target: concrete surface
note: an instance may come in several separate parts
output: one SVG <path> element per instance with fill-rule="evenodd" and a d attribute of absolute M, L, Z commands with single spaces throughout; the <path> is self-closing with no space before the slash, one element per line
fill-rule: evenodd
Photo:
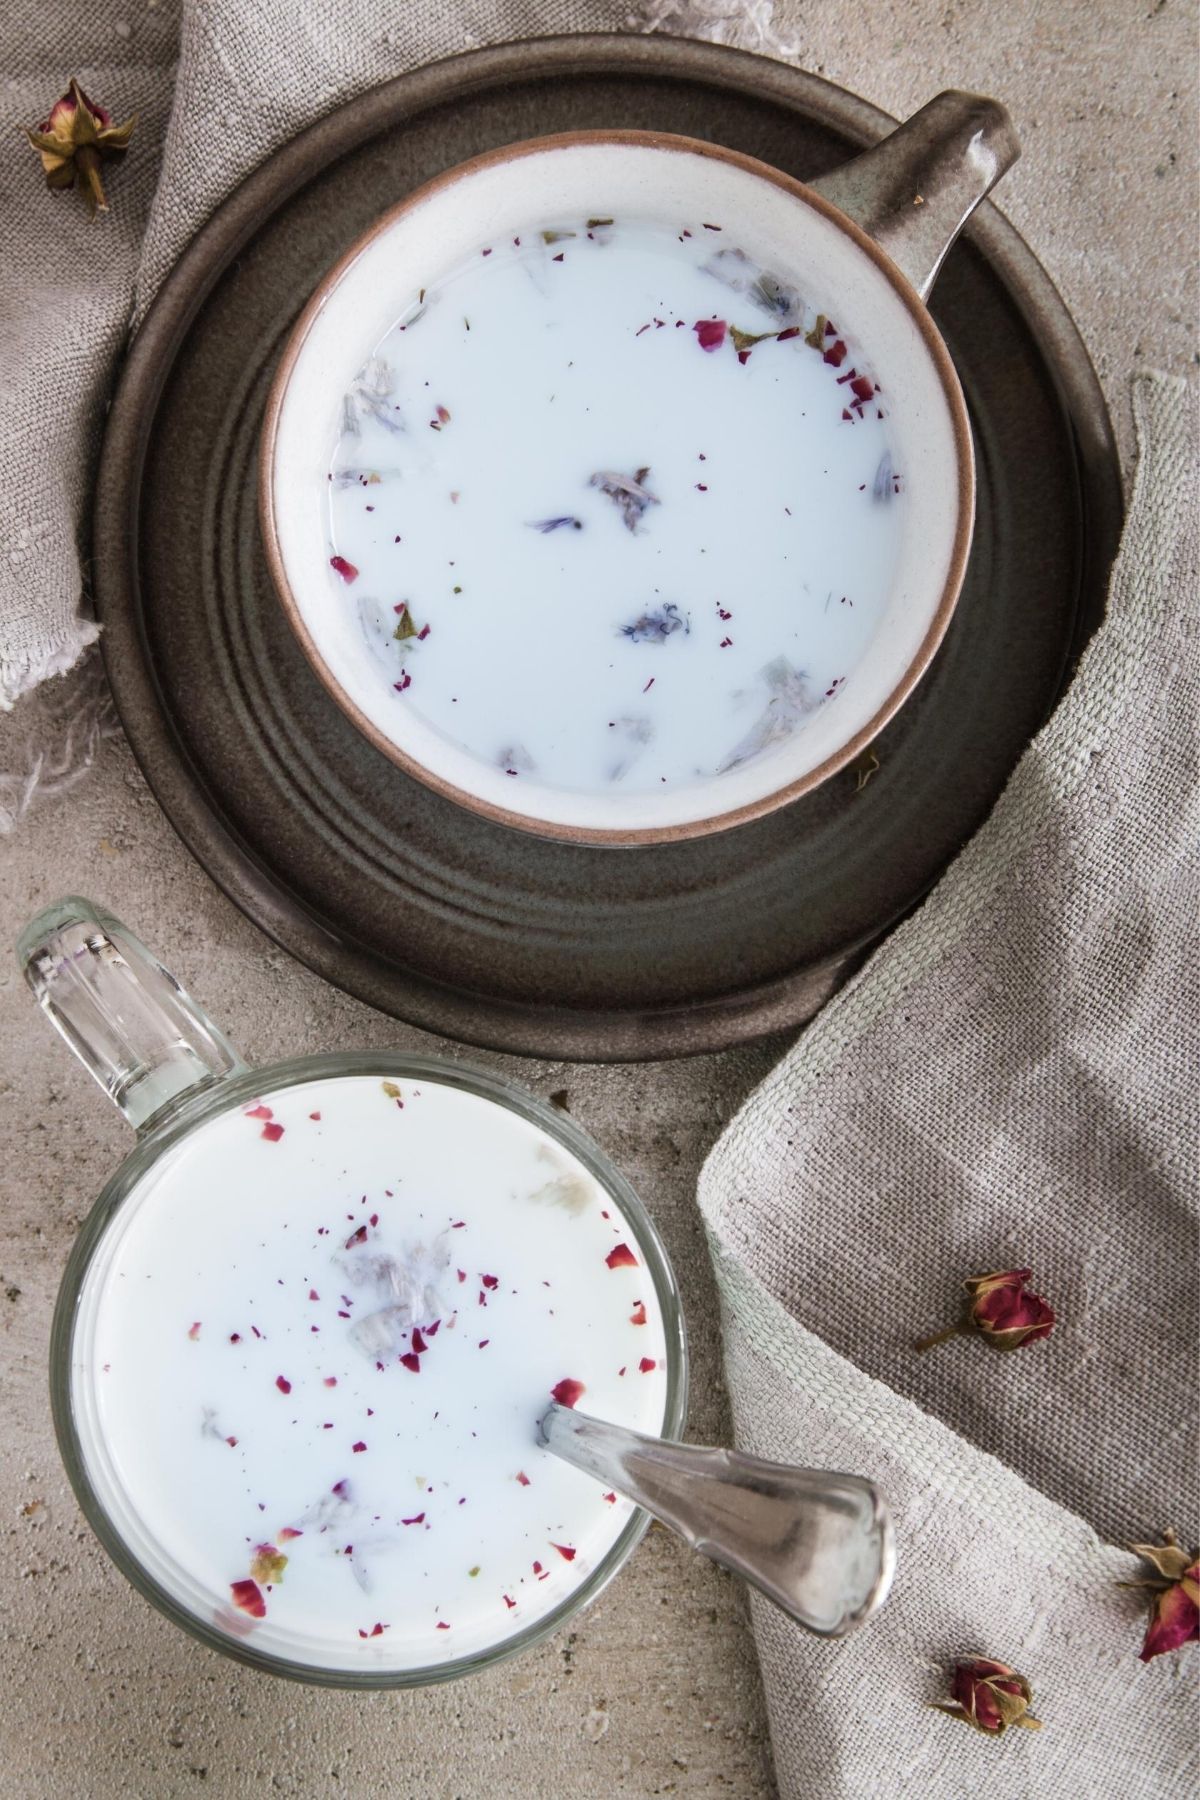
<path fill-rule="evenodd" d="M 490 1676 L 422 1693 L 364 1698 L 308 1691 L 242 1670 L 185 1639 L 135 1596 L 98 1550 L 75 1508 L 53 1444 L 44 1374 L 52 1300 L 69 1245 L 94 1194 L 129 1145 L 124 1125 L 36 1014 L 10 965 L 0 962 L 0 1334 L 0 1632 L 0 1794 L 7 1800 L 150 1795 L 421 1796 L 421 1800 L 671 1794 L 758 1797 L 772 1792 L 764 1710 L 742 1597 L 734 1583 L 654 1531 L 614 1587 L 570 1631 Z M 1183 371 L 1194 362 L 1195 20 L 1189 0 L 1082 0 L 998 6 L 991 0 L 806 0 L 776 7 L 776 24 L 810 66 L 902 115 L 944 85 L 974 86 L 1008 100 L 1025 143 L 1025 158 L 1002 187 L 1003 204 L 1058 281 L 1091 344 L 1128 459 L 1127 375 L 1141 363 Z M 128 919 L 206 1002 L 252 1061 L 343 1047 L 436 1045 L 326 987 L 268 944 L 213 887 L 175 839 L 120 740 L 111 740 L 72 796 L 37 806 L 0 850 L 0 942 L 9 943 L 29 913 L 63 890 L 87 890 Z M 692 1191 L 702 1154 L 732 1110 L 778 1054 L 778 1044 L 690 1063 L 606 1070 L 477 1057 L 545 1093 L 566 1085 L 573 1114 L 623 1166 L 656 1214 L 683 1284 L 694 1355 L 692 1435 L 715 1440 L 727 1432 L 714 1295 Z M 0 768 L 29 723 L 19 712 L 0 726 Z"/>

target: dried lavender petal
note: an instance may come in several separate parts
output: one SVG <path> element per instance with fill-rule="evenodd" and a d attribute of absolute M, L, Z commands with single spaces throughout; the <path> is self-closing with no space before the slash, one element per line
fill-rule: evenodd
<path fill-rule="evenodd" d="M 690 623 L 679 611 L 676 603 L 666 603 L 660 607 L 643 613 L 631 623 L 620 628 L 620 634 L 636 643 L 662 643 L 675 632 L 683 630 L 686 635 L 690 630 Z"/>
<path fill-rule="evenodd" d="M 660 504 L 659 498 L 642 485 L 650 471 L 648 467 L 642 467 L 632 477 L 611 471 L 598 471 L 590 477 L 589 485 L 597 488 L 616 503 L 626 526 L 631 532 L 636 530 L 639 522 L 649 506 Z"/>
<path fill-rule="evenodd" d="M 769 696 L 756 722 L 718 765 L 718 772 L 724 772 L 742 764 L 772 745 L 784 741 L 792 735 L 812 712 L 817 702 L 810 693 L 804 671 L 794 669 L 783 656 L 766 665 L 760 676 Z"/>
<path fill-rule="evenodd" d="M 872 488 L 873 498 L 877 501 L 890 501 L 898 490 L 899 483 L 894 471 L 892 453 L 888 451 L 883 454 L 877 467 Z"/>

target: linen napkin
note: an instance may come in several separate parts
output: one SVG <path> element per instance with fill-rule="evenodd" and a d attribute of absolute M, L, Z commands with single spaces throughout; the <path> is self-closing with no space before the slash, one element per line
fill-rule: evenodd
<path fill-rule="evenodd" d="M 1200 847 L 1198 587 L 1191 396 L 1179 384 L 1149 376 L 1133 387 L 1142 458 L 1106 617 L 1059 709 L 1026 753 L 994 813 L 921 908 L 823 1011 L 731 1123 L 704 1166 L 699 1191 L 722 1296 L 726 1364 L 739 1444 L 758 1453 L 870 1474 L 890 1496 L 898 1525 L 899 1571 L 888 1606 L 856 1635 L 837 1645 L 810 1638 L 764 1603 L 753 1603 L 780 1787 L 791 1798 L 909 1794 L 935 1800 L 1179 1795 L 1197 1790 L 1195 1648 L 1139 1663 L 1146 1597 L 1115 1586 L 1140 1570 L 1119 1544 L 1155 1539 L 1164 1524 L 1196 1542 L 1196 1227 L 1200 1046 Z M 1052 1337 L 1006 1355 L 962 1337 L 917 1356 L 913 1341 L 959 1315 L 965 1276 L 1026 1266 L 1059 1315 Z M 955 1660 L 976 1653 L 1011 1664 L 1030 1680 L 1042 1728 L 990 1740 L 935 1710 Z"/>

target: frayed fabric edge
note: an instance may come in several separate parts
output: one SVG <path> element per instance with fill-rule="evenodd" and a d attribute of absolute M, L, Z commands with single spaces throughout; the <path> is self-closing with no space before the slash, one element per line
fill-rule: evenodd
<path fill-rule="evenodd" d="M 627 29 L 646 34 L 662 34 L 702 39 L 771 56 L 779 60 L 795 59 L 803 53 L 798 41 L 786 39 L 774 28 L 773 0 L 646 0 L 626 21 Z"/>
<path fill-rule="evenodd" d="M 70 632 L 60 638 L 45 651 L 7 659 L 0 666 L 0 713 L 9 713 L 19 699 L 53 676 L 65 676 L 78 664 L 87 650 L 99 640 L 100 624 L 87 618 L 73 620 Z"/>
<path fill-rule="evenodd" d="M 22 712 L 29 711 L 29 728 L 20 730 L 21 716 L 8 709 L 0 735 L 0 838 L 11 835 L 35 803 L 53 799 L 71 790 L 90 769 L 104 740 L 119 736 L 121 729 L 100 656 L 86 651 L 99 635 L 94 625 L 86 642 L 72 653 L 64 646 L 52 659 L 54 667 L 43 666 L 43 672 L 67 679 L 66 695 L 42 683 L 35 698 L 27 695 Z"/>

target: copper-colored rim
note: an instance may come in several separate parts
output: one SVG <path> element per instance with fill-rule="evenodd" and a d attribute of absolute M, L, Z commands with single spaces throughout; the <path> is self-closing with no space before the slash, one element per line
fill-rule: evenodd
<path fill-rule="evenodd" d="M 265 409 L 259 461 L 259 516 L 271 580 L 289 623 L 318 678 L 365 738 L 392 762 L 442 796 L 495 823 L 566 842 L 618 848 L 668 843 L 717 833 L 764 816 L 809 793 L 859 755 L 902 706 L 928 668 L 946 632 L 963 584 L 972 535 L 975 491 L 973 450 L 965 401 L 949 352 L 922 299 L 884 250 L 852 220 L 806 184 L 746 154 L 685 135 L 630 129 L 594 129 L 525 140 L 479 155 L 438 174 L 384 213 L 357 239 L 318 284 L 292 330 L 272 382 Z M 957 520 L 948 571 L 939 602 L 920 646 L 876 713 L 846 744 L 796 781 L 735 809 L 698 820 L 664 826 L 620 829 L 587 827 L 534 818 L 488 802 L 446 780 L 409 755 L 375 725 L 334 678 L 307 627 L 288 582 L 276 530 L 272 479 L 276 439 L 285 393 L 305 341 L 328 296 L 366 249 L 398 219 L 441 189 L 480 170 L 547 150 L 599 144 L 620 144 L 688 153 L 731 164 L 778 186 L 830 220 L 870 257 L 908 309 L 934 364 L 950 412 L 957 462 Z"/>

